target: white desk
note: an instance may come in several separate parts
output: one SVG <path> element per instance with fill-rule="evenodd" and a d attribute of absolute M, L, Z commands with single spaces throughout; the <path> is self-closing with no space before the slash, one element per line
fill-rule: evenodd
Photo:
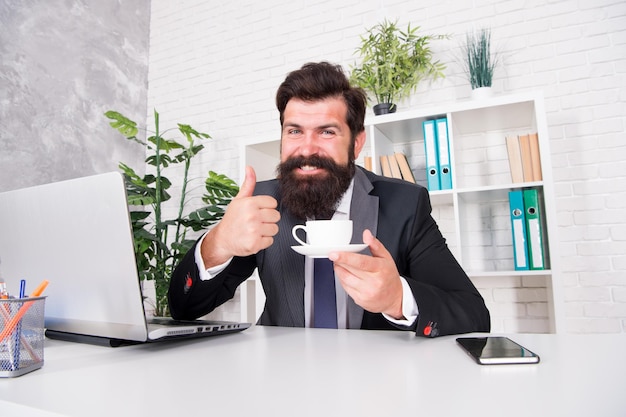
<path fill-rule="evenodd" d="M 418 338 L 407 332 L 273 328 L 257 326 L 240 333 L 213 338 L 113 348 L 46 340 L 44 368 L 17 378 L 0 380 L 0 416 L 192 416 L 196 415 L 217 416 L 418 416 L 626 416 L 626 335 L 577 336 L 573 335 L 514 335 L 510 337 L 542 356 L 539 365 L 480 366 L 474 363 L 455 343 L 455 336 L 432 339 Z"/>

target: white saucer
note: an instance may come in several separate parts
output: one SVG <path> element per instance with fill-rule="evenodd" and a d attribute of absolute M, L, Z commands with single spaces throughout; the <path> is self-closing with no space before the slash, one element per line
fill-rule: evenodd
<path fill-rule="evenodd" d="M 305 245 L 291 246 L 292 249 L 298 253 L 304 255 L 314 258 L 327 258 L 330 252 L 359 252 L 367 248 L 367 244 L 349 244 L 351 245 L 337 246 L 317 246 Z"/>

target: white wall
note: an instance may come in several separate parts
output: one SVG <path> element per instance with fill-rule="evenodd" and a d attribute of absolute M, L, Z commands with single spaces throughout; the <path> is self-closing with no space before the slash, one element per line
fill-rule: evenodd
<path fill-rule="evenodd" d="M 209 168 L 239 179 L 237 142 L 253 138 L 278 138 L 279 132 L 278 114 L 274 106 L 274 92 L 287 73 L 310 61 L 326 60 L 348 66 L 355 61 L 353 53 L 364 30 L 386 18 L 420 26 L 425 33 L 451 34 L 450 40 L 434 43 L 437 56 L 448 64 L 447 78 L 432 85 L 424 85 L 398 110 L 466 99 L 471 91 L 455 58 L 466 31 L 474 27 L 491 26 L 493 40 L 502 55 L 493 88 L 500 94 L 542 89 L 545 96 L 557 197 L 560 249 L 565 301 L 565 331 L 575 333 L 622 332 L 626 330 L 626 50 L 626 3 L 622 0 L 601 0 L 590 2 L 545 0 L 525 1 L 360 0 L 334 1 L 270 0 L 260 1 L 152 0 L 148 104 L 149 120 L 153 107 L 160 111 L 162 124 L 187 123 L 214 136 L 196 167 L 195 175 L 202 176 Z M 496 317 L 495 331 L 533 331 L 534 315 L 532 301 L 523 308 L 502 299 L 519 281 L 491 280 L 477 283 Z M 216 315 L 229 319 L 238 319 L 236 300 L 223 307 Z"/>

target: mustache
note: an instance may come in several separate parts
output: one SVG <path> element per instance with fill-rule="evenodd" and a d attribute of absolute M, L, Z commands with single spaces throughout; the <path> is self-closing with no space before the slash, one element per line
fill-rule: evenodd
<path fill-rule="evenodd" d="M 327 158 L 316 155 L 312 155 L 310 156 L 295 156 L 288 159 L 280 164 L 280 170 L 281 174 L 285 174 L 303 166 L 308 166 L 326 169 L 327 171 L 334 172 L 337 166 L 337 165 L 331 158 Z"/>

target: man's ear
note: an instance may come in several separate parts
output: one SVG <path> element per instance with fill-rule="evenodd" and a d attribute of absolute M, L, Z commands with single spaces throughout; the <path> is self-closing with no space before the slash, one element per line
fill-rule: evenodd
<path fill-rule="evenodd" d="M 355 159 L 357 159 L 365 144 L 366 140 L 366 134 L 365 130 L 363 130 L 357 135 L 355 139 L 354 154 Z"/>

